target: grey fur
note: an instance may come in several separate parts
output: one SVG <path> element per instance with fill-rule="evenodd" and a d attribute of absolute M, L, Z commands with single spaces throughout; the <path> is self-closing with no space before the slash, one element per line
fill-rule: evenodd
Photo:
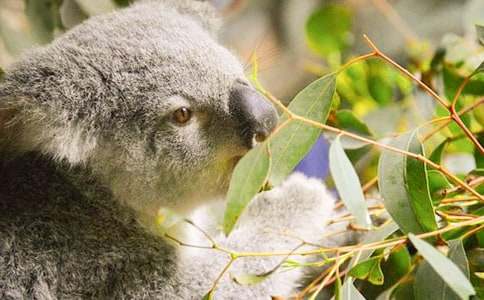
<path fill-rule="evenodd" d="M 225 192 L 236 158 L 246 151 L 236 130 L 239 124 L 229 110 L 228 99 L 232 85 L 237 81 L 246 82 L 241 63 L 215 40 L 216 20 L 208 4 L 188 1 L 144 1 L 118 12 L 90 19 L 47 46 L 33 51 L 8 70 L 0 88 L 0 136 L 3 152 L 0 193 L 0 299 L 152 298 L 165 299 L 201 299 L 228 260 L 226 255 L 212 250 L 178 247 L 151 232 L 159 209 L 166 207 L 189 217 L 215 237 L 218 243 L 238 251 L 290 250 L 301 242 L 281 233 L 288 230 L 313 242 L 322 234 L 335 202 L 321 183 L 295 174 L 282 186 L 258 196 L 247 209 L 234 232 L 227 239 L 218 231 L 218 223 L 195 209 L 201 207 L 212 212 L 223 210 L 223 202 L 217 201 Z M 248 287 L 237 285 L 225 276 L 217 290 L 216 299 L 268 299 L 272 295 L 290 295 L 303 275 L 301 268 L 287 272 L 278 272 L 262 283 Z M 280 257 L 238 259 L 231 273 L 257 273 L 267 271 L 280 262 Z M 195 112 L 195 117 L 186 126 L 175 126 L 170 120 L 171 112 L 181 105 L 189 105 Z M 172 230 L 184 241 L 200 244 L 206 242 L 198 233 L 180 224 Z"/>

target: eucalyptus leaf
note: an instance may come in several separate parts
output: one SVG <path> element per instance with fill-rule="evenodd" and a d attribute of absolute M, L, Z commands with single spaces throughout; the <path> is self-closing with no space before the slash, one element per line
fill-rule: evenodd
<path fill-rule="evenodd" d="M 352 111 L 348 110 L 340 110 L 335 113 L 336 120 L 335 122 L 338 128 L 347 131 L 357 134 L 360 136 L 371 138 L 373 135 L 372 133 L 366 124 L 355 116 Z M 368 145 L 368 143 L 357 140 L 347 136 L 342 136 L 340 139 L 342 145 L 344 149 L 357 149 L 362 147 Z M 332 135 L 329 132 L 328 135 Z"/>
<path fill-rule="evenodd" d="M 449 141 L 445 140 L 436 147 L 431 154 L 429 158 L 432 162 L 439 164 L 441 163 L 443 153 L 445 149 L 448 144 L 448 142 Z"/>
<path fill-rule="evenodd" d="M 434 272 L 437 277 L 432 277 L 426 269 L 420 270 L 420 282 L 416 281 L 415 293 L 416 299 L 451 299 L 448 290 L 454 292 L 458 299 L 469 299 L 470 295 L 475 295 L 475 291 L 468 279 L 468 269 L 464 269 L 464 263 L 467 267 L 467 260 L 462 245 L 460 241 L 455 241 L 450 245 L 449 258 L 433 247 L 433 246 L 410 233 L 409 238 L 412 243 L 419 252 L 424 258 Z M 439 288 L 436 281 L 439 277 L 451 289 L 447 290 L 443 287 Z M 431 297 L 427 297 L 431 294 Z"/>
<path fill-rule="evenodd" d="M 254 274 L 242 274 L 232 275 L 231 277 L 234 282 L 240 285 L 248 286 L 249 285 L 254 285 L 259 283 L 267 279 L 272 273 L 272 272 L 269 273 L 260 275 Z"/>
<path fill-rule="evenodd" d="M 373 231 L 368 232 L 365 237 L 361 242 L 361 244 L 368 244 L 384 240 L 398 230 L 398 225 L 393 222 L 391 222 Z M 369 258 L 375 250 L 370 249 L 368 250 L 364 250 L 358 255 L 354 256 L 351 260 L 349 264 L 351 266 Z"/>
<path fill-rule="evenodd" d="M 361 187 L 360 181 L 350 161 L 344 151 L 341 144 L 340 137 L 337 137 L 331 144 L 329 151 L 329 165 L 332 176 L 339 194 L 346 207 L 354 216 L 358 225 L 369 229 L 371 225 L 371 221 L 367 206 Z"/>
<path fill-rule="evenodd" d="M 271 161 L 267 147 L 267 144 L 261 144 L 247 153 L 238 163 L 234 170 L 227 195 L 227 204 L 224 216 L 224 223 L 223 227 L 225 234 L 229 234 L 235 225 L 239 217 L 249 202 L 260 190 L 267 180 L 268 175 L 271 163 Z"/>
<path fill-rule="evenodd" d="M 336 277 L 335 283 L 334 286 L 334 299 L 337 300 L 342 300 L 342 286 L 341 277 Z"/>
<path fill-rule="evenodd" d="M 320 129 L 306 124 L 300 121 L 296 121 L 292 120 L 288 125 L 281 129 L 269 140 L 272 154 L 272 164 L 270 178 L 270 183 L 275 186 L 281 183 L 293 170 L 311 149 L 319 137 L 321 133 Z M 307 87 L 297 94 L 288 107 L 290 111 L 302 117 L 321 123 L 325 123 L 327 118 L 335 90 L 335 74 L 331 73 L 311 83 Z M 288 116 L 283 114 L 278 123 L 281 124 L 287 120 Z"/>
<path fill-rule="evenodd" d="M 398 230 L 398 225 L 393 222 L 391 222 L 378 229 L 368 232 L 364 239 L 361 242 L 361 244 L 368 244 L 384 240 Z M 354 266 L 363 261 L 367 259 L 374 253 L 375 249 L 367 249 L 369 250 L 364 250 L 352 257 L 348 265 L 350 266 Z M 343 286 L 343 295 L 353 296 L 356 298 L 351 298 L 343 297 L 343 299 L 365 299 L 361 296 L 363 298 L 359 298 L 353 293 L 353 289 L 360 293 L 354 288 L 353 283 L 354 279 L 350 276 L 348 276 Z"/>
<path fill-rule="evenodd" d="M 431 199 L 429 189 L 426 166 L 422 162 L 398 153 L 387 150 L 384 150 L 380 158 L 378 169 L 378 180 L 381 193 L 384 199 L 384 204 L 387 210 L 403 232 L 415 232 L 419 233 L 434 230 L 437 228 Z M 423 151 L 422 147 L 416 136 L 416 130 L 397 137 L 390 142 L 390 146 L 411 152 L 421 154 Z"/>
<path fill-rule="evenodd" d="M 202 299 L 203 300 L 212 300 L 213 298 L 213 292 L 211 291 L 205 295 L 204 296 Z"/>
<path fill-rule="evenodd" d="M 382 257 L 373 257 L 356 265 L 349 271 L 349 275 L 362 280 L 367 280 L 371 283 L 375 285 L 382 285 L 384 281 L 384 276 L 381 267 L 381 263 Z"/>

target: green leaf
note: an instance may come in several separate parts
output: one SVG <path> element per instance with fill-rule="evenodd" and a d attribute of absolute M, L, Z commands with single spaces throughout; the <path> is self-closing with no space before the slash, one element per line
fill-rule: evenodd
<path fill-rule="evenodd" d="M 364 296 L 357 290 L 352 281 L 348 280 L 344 283 L 344 284 L 342 288 L 342 299 L 345 300 L 365 300 Z"/>
<path fill-rule="evenodd" d="M 429 190 L 426 165 L 421 162 L 401 154 L 387 150 L 384 150 L 380 157 L 378 169 L 379 187 L 384 200 L 385 207 L 395 221 L 405 233 L 412 232 L 423 232 L 435 230 L 437 226 Z M 391 141 L 390 146 L 411 152 L 421 154 L 423 151 L 422 147 L 416 136 L 416 130 L 399 136 Z"/>
<path fill-rule="evenodd" d="M 384 276 L 381 267 L 381 263 L 382 257 L 374 257 L 360 263 L 354 267 L 349 271 L 349 275 L 362 280 L 367 280 L 371 283 L 375 285 L 382 285 L 384 281 Z"/>
<path fill-rule="evenodd" d="M 459 267 L 463 267 L 463 261 L 467 265 L 464 251 L 460 241 L 453 242 L 450 246 L 449 257 L 452 253 L 452 258 L 448 258 L 428 243 L 422 240 L 416 236 L 410 233 L 409 238 L 412 243 L 419 252 L 434 271 L 460 299 L 469 299 L 470 295 L 475 295 L 475 291 L 468 279 L 468 274 L 466 275 Z M 420 282 L 415 282 L 419 287 L 415 287 L 415 296 L 419 299 L 449 299 L 449 294 L 445 290 L 434 285 L 435 282 L 431 281 L 429 275 L 424 273 L 424 275 L 420 275 Z M 427 287 L 425 290 L 433 295 L 427 298 L 427 294 L 422 290 L 422 285 L 419 284 L 421 283 Z M 453 257 L 457 265 L 451 260 Z"/>
<path fill-rule="evenodd" d="M 59 9 L 62 1 L 54 0 L 25 0 L 25 12 L 31 25 L 32 33 L 37 42 L 42 43 L 47 43 L 51 41 L 54 37 L 54 30 L 57 28 L 61 28 L 60 14 Z"/>
<path fill-rule="evenodd" d="M 484 26 L 482 25 L 476 24 L 476 27 L 477 37 L 479 41 L 483 46 L 484 44 Z"/>
<path fill-rule="evenodd" d="M 260 275 L 254 274 L 244 274 L 232 275 L 231 277 L 234 282 L 240 285 L 248 286 L 249 285 L 254 285 L 259 283 L 267 279 L 272 273 L 272 272 L 269 273 Z"/>
<path fill-rule="evenodd" d="M 441 163 L 442 155 L 449 141 L 445 140 L 437 146 L 431 154 L 429 158 L 431 161 L 436 163 L 439 164 Z"/>
<path fill-rule="evenodd" d="M 475 148 L 474 151 L 474 156 L 476 164 L 476 168 L 484 168 L 484 155 L 481 154 L 479 150 L 480 149 Z M 480 133 L 477 137 L 480 144 L 483 145 L 484 145 L 484 133 Z M 484 109 L 484 108 L 482 109 L 483 111 Z"/>
<path fill-rule="evenodd" d="M 336 119 L 335 125 L 339 128 L 343 130 L 358 134 L 358 135 L 366 137 L 372 137 L 373 135 L 367 125 L 355 116 L 352 111 L 348 110 L 338 110 L 335 115 Z M 356 140 L 346 136 L 341 136 L 341 143 L 344 149 L 355 149 L 360 148 L 369 144 L 358 140 Z"/>
<path fill-rule="evenodd" d="M 211 291 L 205 295 L 202 299 L 203 300 L 212 300 L 213 298 L 213 292 Z"/>
<path fill-rule="evenodd" d="M 329 167 L 334 181 L 339 194 L 346 207 L 355 218 L 358 225 L 369 229 L 371 225 L 371 220 L 369 215 L 367 206 L 361 187 L 360 181 L 350 161 L 346 155 L 343 149 L 340 141 L 340 137 L 337 137 L 331 144 L 329 151 Z"/>
<path fill-rule="evenodd" d="M 454 68 L 450 66 L 446 65 L 443 69 L 443 81 L 445 89 L 445 94 L 447 98 L 452 99 L 460 85 L 464 81 L 465 76 L 461 75 L 458 69 Z M 479 96 L 484 94 L 484 87 L 483 80 L 481 80 L 477 76 L 476 79 L 471 79 L 464 88 L 462 92 L 463 95 L 474 95 Z M 477 68 L 476 71 L 480 69 L 481 68 Z"/>
<path fill-rule="evenodd" d="M 452 188 L 451 184 L 448 180 L 440 171 L 436 170 L 429 170 L 428 173 L 429 190 L 432 198 L 435 201 L 442 199 L 445 196 L 440 192 L 446 189 Z"/>
<path fill-rule="evenodd" d="M 256 195 L 267 180 L 270 167 L 270 158 L 267 147 L 267 144 L 262 144 L 248 152 L 239 162 L 236 167 L 232 176 L 227 196 L 227 204 L 224 217 L 224 224 L 223 226 L 225 234 L 229 234 L 233 228 L 239 217 L 252 198 Z"/>
<path fill-rule="evenodd" d="M 440 299 L 445 300 L 460 299 L 440 277 L 439 274 L 434 271 L 428 262 L 423 262 L 419 267 L 416 275 L 416 279 L 414 289 L 415 296 L 417 300 L 424 299 Z M 461 240 L 451 240 L 449 243 L 449 249 L 448 258 L 456 264 L 469 279 L 469 270 L 467 258 Z"/>
<path fill-rule="evenodd" d="M 411 267 L 411 257 L 407 247 L 403 246 L 405 247 L 400 247 L 392 251 L 387 261 L 391 266 L 392 272 L 393 272 L 399 277 L 401 277 L 409 272 Z"/>
<path fill-rule="evenodd" d="M 398 226 L 393 222 L 391 222 L 378 229 L 368 232 L 361 242 L 361 244 L 368 244 L 384 240 L 389 236 L 398 230 Z M 361 295 L 353 286 L 353 278 L 349 276 L 345 281 L 343 288 L 343 295 L 350 295 L 347 297 L 343 296 L 343 299 L 365 299 Z M 353 266 L 367 259 L 374 253 L 375 249 L 367 249 L 369 250 L 364 250 L 358 255 L 353 256 L 348 265 Z M 354 295 L 354 290 L 358 293 Z M 360 298 L 356 295 L 358 295 L 362 297 Z"/>
<path fill-rule="evenodd" d="M 438 228 L 435 216 L 428 182 L 427 165 L 418 160 L 404 157 L 406 167 L 404 175 L 408 195 L 409 194 L 411 201 L 410 203 L 416 216 L 417 220 L 425 231 L 433 231 Z M 409 138 L 409 143 L 406 150 L 410 152 L 425 155 L 424 149 L 417 136 L 417 131 L 414 131 Z"/>
<path fill-rule="evenodd" d="M 349 46 L 351 37 L 352 15 L 350 11 L 346 7 L 337 5 L 327 5 L 316 11 L 308 18 L 305 28 L 307 41 L 310 48 L 318 54 L 325 56 L 340 52 Z"/>
<path fill-rule="evenodd" d="M 337 300 L 341 300 L 343 295 L 342 294 L 342 286 L 341 279 L 340 277 L 336 277 L 335 283 L 334 286 L 334 299 Z"/>
<path fill-rule="evenodd" d="M 269 140 L 272 156 L 272 165 L 270 177 L 270 181 L 273 186 L 278 185 L 287 177 L 310 150 L 319 137 L 321 132 L 319 128 L 307 125 L 300 121 L 292 121 L 281 129 Z M 322 123 L 326 122 L 334 93 L 335 93 L 335 74 L 331 73 L 311 83 L 297 95 L 288 107 L 289 110 L 298 115 L 305 118 Z M 288 115 L 284 115 L 279 119 L 279 125 L 287 120 Z"/>
<path fill-rule="evenodd" d="M 371 231 L 367 233 L 365 237 L 361 242 L 361 244 L 368 244 L 384 240 L 389 236 L 398 230 L 398 225 L 392 222 L 376 230 Z M 365 250 L 360 253 L 362 254 L 353 257 L 348 265 L 354 265 L 362 261 L 368 259 L 372 255 L 375 250 L 369 249 L 370 250 Z"/>

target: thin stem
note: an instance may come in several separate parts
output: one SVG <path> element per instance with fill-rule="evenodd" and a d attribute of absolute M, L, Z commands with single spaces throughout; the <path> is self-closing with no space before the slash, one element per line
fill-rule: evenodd
<path fill-rule="evenodd" d="M 231 259 L 230 260 L 219 274 L 217 277 L 208 293 L 211 294 L 214 292 L 219 282 L 222 278 L 223 276 L 228 270 L 236 259 L 236 257 L 231 257 Z"/>
<path fill-rule="evenodd" d="M 470 76 L 466 78 L 459 88 L 455 98 L 450 105 L 444 98 L 439 96 L 436 92 L 410 72 L 406 69 L 387 56 L 377 48 L 375 44 L 365 35 L 362 35 L 371 49 L 375 52 L 377 56 L 381 58 L 417 83 L 421 87 L 428 93 L 438 102 L 448 110 L 451 116 L 452 120 L 463 130 L 466 135 L 479 150 L 481 154 L 484 153 L 484 148 L 466 125 L 464 123 L 455 109 L 455 104 L 458 97 L 469 80 Z"/>
<path fill-rule="evenodd" d="M 369 58 L 377 56 L 377 53 L 375 52 L 370 52 L 372 53 L 365 54 L 351 59 L 339 68 L 336 72 L 337 73 L 339 73 L 345 70 L 349 67 L 355 63 L 366 60 Z"/>
<path fill-rule="evenodd" d="M 369 139 L 331 126 L 298 116 L 294 114 L 293 119 L 303 122 L 312 126 L 316 127 L 339 134 L 344 135 L 363 142 L 377 146 L 381 148 L 405 155 L 409 157 L 413 158 L 425 163 L 435 169 L 441 172 L 458 185 L 477 197 L 480 201 L 484 202 L 484 196 L 480 194 L 463 181 L 456 176 L 450 173 L 447 169 L 440 165 L 424 157 L 423 155 L 414 153 L 404 150 Z"/>
<path fill-rule="evenodd" d="M 378 176 L 373 177 L 373 178 L 363 185 L 362 189 L 363 193 L 365 193 L 369 191 L 372 187 L 378 183 Z"/>
<path fill-rule="evenodd" d="M 470 230 L 460 237 L 460 239 L 464 240 L 465 239 L 469 237 L 475 233 L 476 233 L 484 229 L 484 224 L 483 224 L 479 226 L 471 230 Z"/>
<path fill-rule="evenodd" d="M 449 104 L 446 100 L 441 97 L 432 89 L 424 83 L 403 67 L 397 63 L 387 56 L 377 48 L 375 44 L 369 39 L 367 35 L 363 35 L 363 36 L 370 48 L 377 54 L 375 55 L 379 57 L 386 61 L 408 77 L 417 83 L 429 94 L 443 106 L 446 108 L 449 108 Z"/>
<path fill-rule="evenodd" d="M 479 99 L 473 103 L 467 106 L 459 111 L 458 115 L 461 116 L 472 110 L 480 105 L 484 103 L 484 97 Z M 438 127 L 434 130 L 427 134 L 423 139 L 423 141 L 426 141 L 435 134 L 440 131 L 444 128 L 448 126 L 451 122 L 452 121 L 450 116 L 449 116 L 447 121 L 443 124 Z"/>

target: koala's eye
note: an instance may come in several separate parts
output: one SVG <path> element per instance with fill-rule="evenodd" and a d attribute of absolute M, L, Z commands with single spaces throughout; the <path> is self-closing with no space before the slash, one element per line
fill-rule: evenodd
<path fill-rule="evenodd" d="M 190 120 L 192 116 L 192 111 L 189 109 L 185 107 L 182 107 L 173 112 L 173 117 L 175 122 L 179 124 L 184 124 Z"/>

